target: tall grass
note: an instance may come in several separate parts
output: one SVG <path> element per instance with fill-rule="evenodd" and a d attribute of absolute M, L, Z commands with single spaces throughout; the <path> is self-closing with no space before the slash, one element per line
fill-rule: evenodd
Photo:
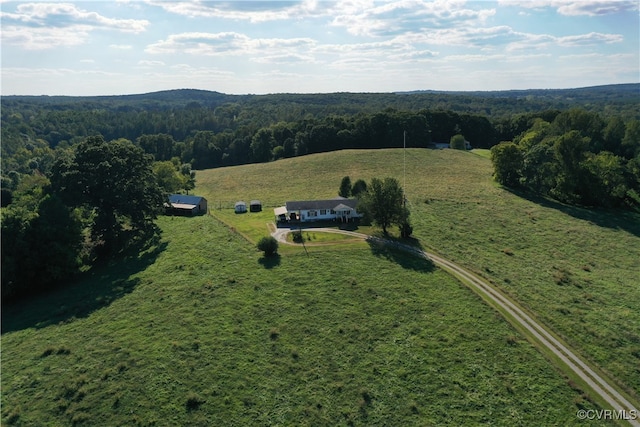
<path fill-rule="evenodd" d="M 164 217 L 158 222 L 163 231 L 163 245 L 148 254 L 94 269 L 77 283 L 61 291 L 3 310 L 2 415 L 4 424 L 15 425 L 463 425 L 577 425 L 576 409 L 596 407 L 580 391 L 573 388 L 535 349 L 481 300 L 445 273 L 418 259 L 374 251 L 365 244 L 351 244 L 349 250 L 336 250 L 330 246 L 317 247 L 308 253 L 291 251 L 268 269 L 260 263 L 261 253 L 243 237 L 210 216 L 192 218 Z"/>

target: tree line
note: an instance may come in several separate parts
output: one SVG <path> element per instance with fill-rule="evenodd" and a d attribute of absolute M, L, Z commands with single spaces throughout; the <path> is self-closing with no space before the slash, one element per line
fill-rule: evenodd
<path fill-rule="evenodd" d="M 578 109 L 574 109 L 557 114 L 552 120 L 536 119 L 530 127 L 510 141 L 501 143 L 490 149 L 496 180 L 507 187 L 520 188 L 554 198 L 565 203 L 590 206 L 638 208 L 640 204 L 640 121 L 632 120 L 625 122 L 620 117 L 613 117 L 607 120 L 597 114 Z"/>
<path fill-rule="evenodd" d="M 448 142 L 453 134 L 462 133 L 476 147 L 490 148 L 505 131 L 512 132 L 512 126 L 499 128 L 499 132 L 485 116 L 426 109 L 415 111 L 387 109 L 371 113 L 319 116 L 303 115 L 290 120 L 250 120 L 245 117 L 248 113 L 232 106 L 222 106 L 213 110 L 198 108 L 176 111 L 125 113 L 102 111 L 91 112 L 55 111 L 41 114 L 31 120 L 26 120 L 19 114 L 9 114 L 3 121 L 2 170 L 28 173 L 35 168 L 45 172 L 53 160 L 53 150 L 71 148 L 88 136 L 101 135 L 107 140 L 127 139 L 134 142 L 158 161 L 167 161 L 177 156 L 182 163 L 190 163 L 194 169 L 199 169 L 275 160 L 286 157 L 351 148 L 377 148 L 402 146 L 403 132 L 407 132 L 407 145 L 414 147 L 427 147 L 433 142 Z"/>
<path fill-rule="evenodd" d="M 12 203 L 2 208 L 1 237 L 2 243 L 1 262 L 2 302 L 24 295 L 32 295 L 55 286 L 58 282 L 69 279 L 83 267 L 130 250 L 139 251 L 157 238 L 159 231 L 153 222 L 166 199 L 153 170 L 153 157 L 145 153 L 141 148 L 126 140 L 106 141 L 100 136 L 88 138 L 70 150 L 60 154 L 53 163 L 49 174 L 34 173 L 23 176 L 14 191 Z"/>
<path fill-rule="evenodd" d="M 467 139 L 475 148 L 490 148 L 497 180 L 506 186 L 522 188 L 570 203 L 592 206 L 640 207 L 640 122 L 636 113 L 606 114 L 582 109 L 518 112 L 500 117 L 438 109 L 371 109 L 383 99 L 407 99 L 411 103 L 420 103 L 409 95 L 361 95 L 339 94 L 294 96 L 248 97 L 245 104 L 224 95 L 209 107 L 178 90 L 161 102 L 149 94 L 142 109 L 125 101 L 107 108 L 100 100 L 85 101 L 81 110 L 74 100 L 44 102 L 16 99 L 2 100 L 2 174 L 1 178 L 2 230 L 2 296 L 9 296 L 48 286 L 98 259 L 116 254 L 152 238 L 157 232 L 152 222 L 167 193 L 192 190 L 195 180 L 194 169 L 270 161 L 288 157 L 349 148 L 375 148 L 402 147 L 405 131 L 407 147 L 428 147 L 433 143 Z M 391 220 L 411 235 L 408 212 L 399 210 Z M 374 194 L 358 181 L 350 193 Z M 376 181 L 369 184 L 381 191 L 392 187 L 389 183 Z M 333 105 L 327 100 L 348 100 L 345 104 Z M 281 99 L 288 101 L 282 108 L 272 101 Z M 307 99 L 309 105 L 292 102 Z M 378 99 L 361 107 L 358 103 Z"/>
<path fill-rule="evenodd" d="M 138 95 L 99 97 L 33 97 L 11 96 L 1 98 L 2 170 L 23 172 L 30 166 L 46 167 L 51 157 L 46 149 L 71 148 L 89 136 L 101 135 L 107 140 L 127 139 L 136 143 L 140 137 L 161 135 L 170 137 L 170 147 L 152 148 L 157 160 L 168 160 L 176 155 L 182 163 L 190 162 L 195 168 L 234 165 L 257 161 L 255 156 L 266 158 L 266 153 L 260 150 L 252 151 L 250 146 L 259 129 L 273 130 L 279 123 L 290 130 L 294 147 L 274 131 L 275 144 L 283 148 L 269 154 L 271 158 L 305 152 L 310 153 L 334 148 L 318 147 L 315 138 L 325 133 L 336 136 L 333 146 L 378 148 L 385 133 L 375 132 L 372 136 L 360 131 L 369 121 L 374 125 L 386 122 L 392 127 L 397 125 L 397 120 L 406 121 L 403 115 L 413 115 L 412 121 L 422 127 L 409 133 L 411 143 L 420 146 L 424 141 L 447 142 L 452 135 L 460 132 L 476 147 L 488 148 L 499 141 L 510 140 L 530 126 L 530 119 L 575 107 L 600 114 L 607 119 L 616 115 L 624 120 L 640 119 L 638 85 L 630 84 L 578 89 L 514 91 L 463 93 L 427 91 L 408 93 L 366 93 L 227 95 L 215 92 L 192 90 L 177 90 Z M 387 137 L 383 144 L 393 144 Z M 393 133 L 393 139 L 400 140 L 399 136 Z"/>

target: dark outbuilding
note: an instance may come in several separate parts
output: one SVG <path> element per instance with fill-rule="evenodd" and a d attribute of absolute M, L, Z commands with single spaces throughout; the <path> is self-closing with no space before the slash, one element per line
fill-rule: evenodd
<path fill-rule="evenodd" d="M 206 213 L 208 208 L 207 205 L 207 201 L 204 197 L 198 196 L 178 194 L 172 194 L 168 196 L 169 202 L 165 206 L 167 213 L 175 215 L 183 215 L 188 216 L 202 214 Z"/>
<path fill-rule="evenodd" d="M 249 208 L 250 212 L 258 212 L 262 211 L 262 205 L 260 201 L 258 200 L 253 200 L 250 202 L 250 206 Z"/>

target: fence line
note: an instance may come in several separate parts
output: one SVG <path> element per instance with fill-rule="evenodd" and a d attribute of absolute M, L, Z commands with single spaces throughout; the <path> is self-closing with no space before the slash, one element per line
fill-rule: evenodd
<path fill-rule="evenodd" d="M 239 200 L 232 200 L 234 201 L 226 200 L 215 200 L 213 203 L 209 201 L 209 209 L 214 210 L 230 209 L 234 209 L 235 205 Z M 282 206 L 286 203 L 284 201 L 280 201 L 260 200 L 263 210 L 266 208 L 273 208 Z M 251 200 L 243 200 L 247 205 L 248 210 Z"/>

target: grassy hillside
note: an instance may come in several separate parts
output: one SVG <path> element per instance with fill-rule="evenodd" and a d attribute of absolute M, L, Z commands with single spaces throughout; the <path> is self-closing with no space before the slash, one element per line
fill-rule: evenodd
<path fill-rule="evenodd" d="M 406 155 L 406 188 L 416 235 L 424 246 L 484 276 L 513 297 L 588 358 L 607 371 L 636 396 L 640 387 L 640 229 L 640 214 L 587 210 L 563 205 L 550 200 L 521 197 L 499 187 L 493 182 L 491 162 L 484 156 L 450 150 L 408 149 Z M 234 200 L 262 199 L 268 205 L 279 205 L 288 200 L 336 197 L 341 177 L 349 175 L 351 180 L 393 176 L 404 182 L 402 150 L 348 150 L 260 164 L 198 172 L 198 192 L 208 197 L 213 208 L 231 206 Z M 265 223 L 273 217 L 270 211 L 256 218 L 236 216 L 228 208 L 212 212 L 254 238 L 266 233 Z"/>
<path fill-rule="evenodd" d="M 159 218 L 164 237 L 156 250 L 92 270 L 71 287 L 2 310 L 2 421 L 8 425 L 448 425 L 585 425 L 575 417 L 577 409 L 595 407 L 503 319 L 457 281 L 425 261 L 357 243 L 310 247 L 308 255 L 299 248 L 283 248 L 281 257 L 266 262 L 250 241 L 267 234 L 271 213 L 235 215 L 231 208 L 235 200 L 260 198 L 265 204 L 279 205 L 290 199 L 334 197 L 343 175 L 356 179 L 392 175 L 402 180 L 402 150 L 381 150 L 329 153 L 263 164 L 198 172 L 198 193 L 208 197 L 213 214 L 230 224 L 229 228 L 210 216 L 191 218 Z M 587 212 L 547 202 L 523 199 L 493 185 L 488 159 L 473 154 L 451 151 L 407 150 L 407 190 L 420 243 L 488 277 L 632 390 L 639 390 L 639 291 L 637 286 L 639 241 L 638 216 Z"/>
<path fill-rule="evenodd" d="M 530 344 L 471 292 L 426 261 L 374 249 L 363 243 L 338 251 L 330 247 L 315 247 L 307 257 L 303 251 L 291 252 L 273 262 L 264 262 L 252 244 L 210 216 L 191 218 L 160 218 L 164 242 L 154 251 L 93 270 L 73 287 L 3 310 L 2 363 L 2 417 L 6 425 L 375 425 L 558 425 L 583 425 L 575 416 L 577 408 L 594 408 Z"/>

